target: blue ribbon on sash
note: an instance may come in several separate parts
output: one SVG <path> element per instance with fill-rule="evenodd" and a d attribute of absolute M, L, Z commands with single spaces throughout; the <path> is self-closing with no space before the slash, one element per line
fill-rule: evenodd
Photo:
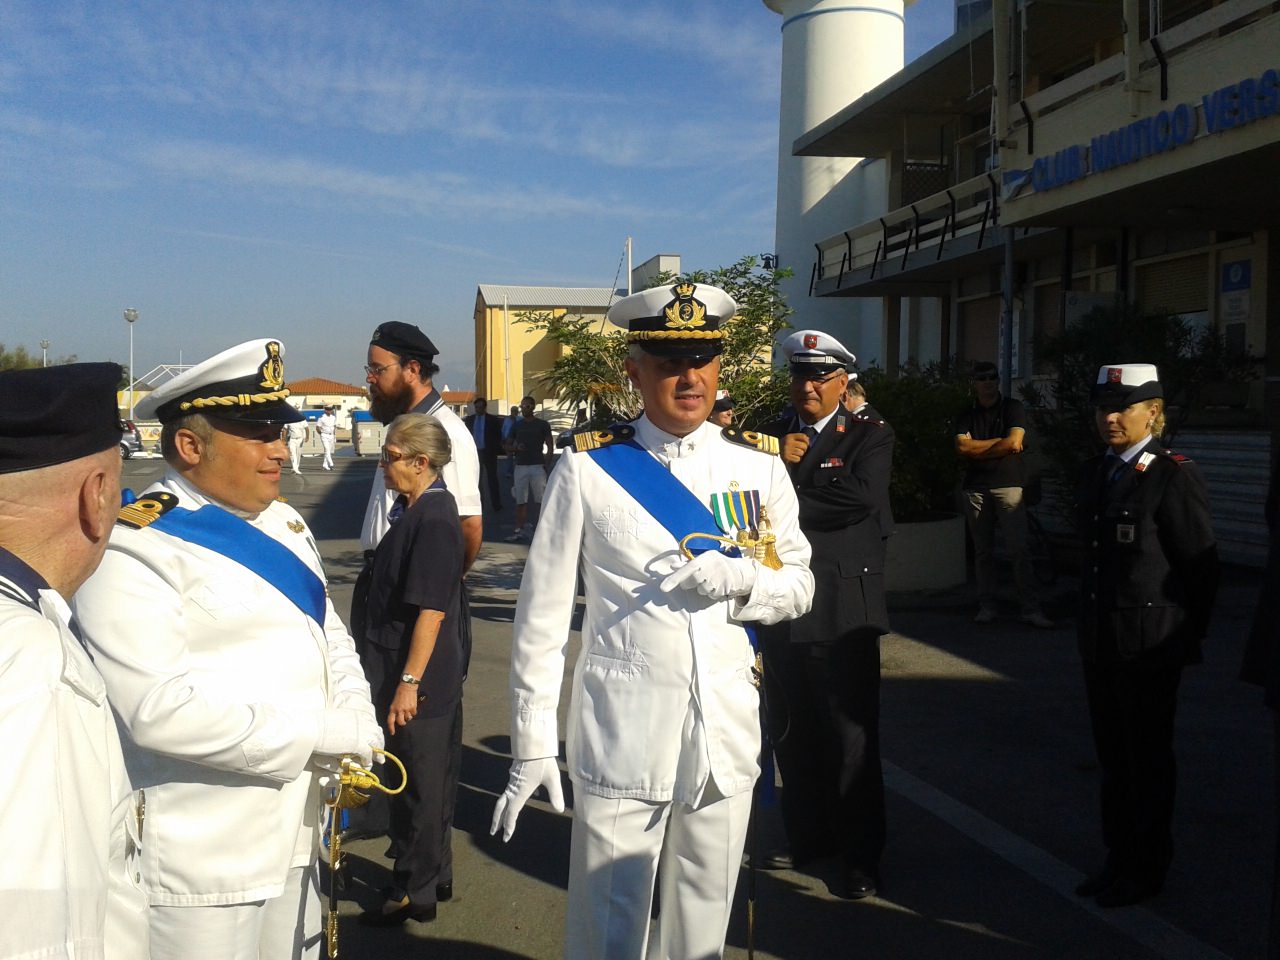
<path fill-rule="evenodd" d="M 178 507 L 166 511 L 149 525 L 153 528 L 218 553 L 248 569 L 278 590 L 304 614 L 323 627 L 325 616 L 325 587 L 320 578 L 292 551 L 257 528 L 219 507 L 208 503 L 194 511 Z"/>
<path fill-rule="evenodd" d="M 720 530 L 719 526 L 709 507 L 703 503 L 652 456 L 633 440 L 614 442 L 587 452 L 606 472 L 679 542 L 690 533 Z M 719 541 L 707 540 L 708 546 L 696 547 L 692 541 L 688 549 L 695 555 L 720 546 Z M 736 546 L 724 550 L 728 556 L 742 556 Z"/>

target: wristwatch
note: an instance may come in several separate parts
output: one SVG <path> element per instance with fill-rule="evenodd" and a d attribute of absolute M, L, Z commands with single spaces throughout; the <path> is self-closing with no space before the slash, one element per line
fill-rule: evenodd
<path fill-rule="evenodd" d="M 412 685 L 417 685 L 420 683 L 420 679 L 407 672 L 401 675 L 401 682 Z"/>

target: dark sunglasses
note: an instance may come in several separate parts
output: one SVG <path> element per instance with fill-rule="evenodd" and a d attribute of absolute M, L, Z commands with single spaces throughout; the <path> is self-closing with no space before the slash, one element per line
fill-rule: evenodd
<path fill-rule="evenodd" d="M 972 382 L 991 382 L 999 380 L 998 374 L 992 373 L 981 374 L 975 375 L 970 378 Z"/>

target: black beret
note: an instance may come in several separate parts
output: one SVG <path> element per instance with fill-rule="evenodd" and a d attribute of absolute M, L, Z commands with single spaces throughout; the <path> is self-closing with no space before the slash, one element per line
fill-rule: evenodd
<path fill-rule="evenodd" d="M 398 321 L 389 321 L 381 324 L 374 330 L 370 343 L 398 355 L 429 360 L 437 356 L 439 352 L 430 339 L 415 325 Z"/>
<path fill-rule="evenodd" d="M 118 364 L 102 362 L 70 364 L 0 372 L 0 473 L 13 473 L 64 463 L 114 448 L 120 443 L 123 431 L 117 404 L 117 389 L 124 372 Z"/>

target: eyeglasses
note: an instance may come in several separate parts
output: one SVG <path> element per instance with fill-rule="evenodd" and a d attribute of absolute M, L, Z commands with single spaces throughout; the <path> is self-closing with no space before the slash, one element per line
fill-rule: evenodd
<path fill-rule="evenodd" d="M 384 365 L 368 364 L 363 367 L 366 374 L 376 377 L 380 377 L 386 370 L 392 367 L 401 365 L 401 362 L 394 362 Z"/>
<path fill-rule="evenodd" d="M 976 383 L 983 382 L 993 382 L 998 380 L 998 374 L 992 373 L 985 373 L 972 376 L 971 381 Z"/>
<path fill-rule="evenodd" d="M 816 387 L 820 387 L 836 379 L 842 375 L 845 371 L 836 371 L 829 374 L 822 374 L 815 372 L 791 372 L 791 380 L 794 382 L 804 381 L 812 384 Z"/>
<path fill-rule="evenodd" d="M 407 454 L 403 452 L 390 450 L 385 445 L 381 450 L 379 460 L 379 464 L 385 466 L 393 462 L 396 462 L 407 458 L 412 459 L 412 455 Z"/>

